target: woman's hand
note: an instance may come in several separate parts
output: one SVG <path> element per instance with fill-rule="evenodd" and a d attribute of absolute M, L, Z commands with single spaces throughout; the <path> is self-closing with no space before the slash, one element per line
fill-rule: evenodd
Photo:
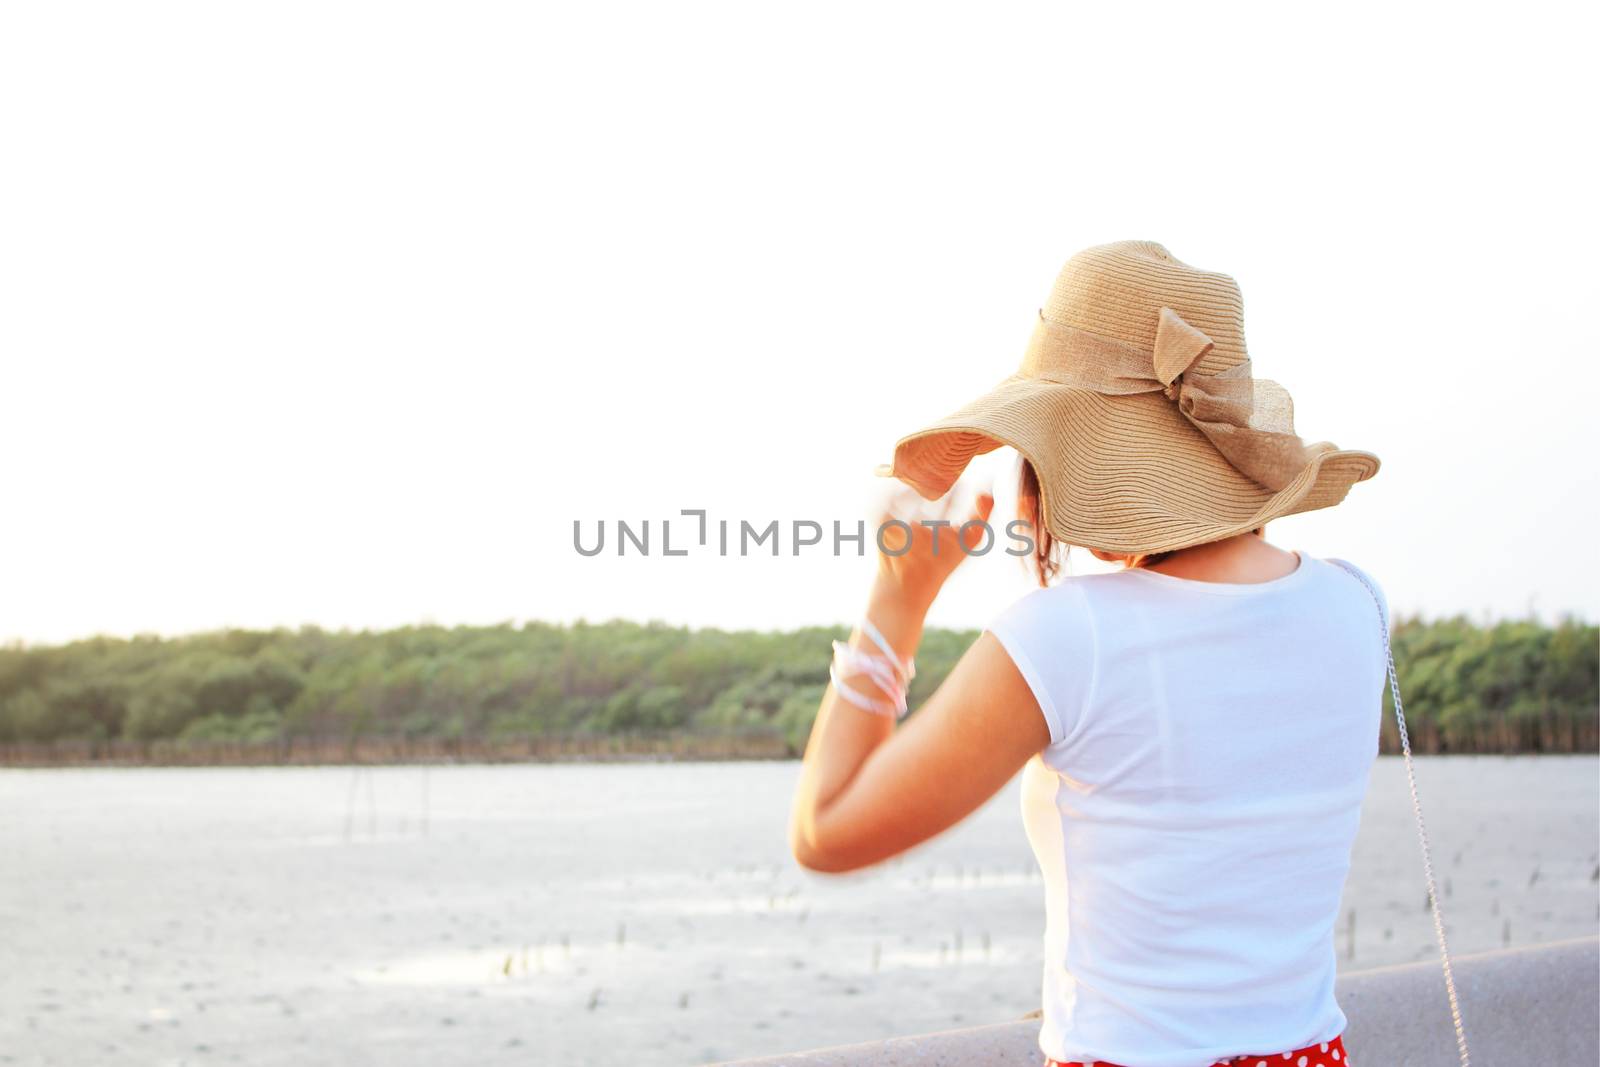
<path fill-rule="evenodd" d="M 893 507 L 880 518 L 878 573 L 873 599 L 878 602 L 889 600 L 921 614 L 930 607 L 947 579 L 972 550 L 987 551 L 994 543 L 994 534 L 986 525 L 994 503 L 993 495 L 981 492 L 969 513 L 957 513 L 957 493 L 953 490 L 942 498 L 935 515 L 911 515 L 910 509 Z"/>

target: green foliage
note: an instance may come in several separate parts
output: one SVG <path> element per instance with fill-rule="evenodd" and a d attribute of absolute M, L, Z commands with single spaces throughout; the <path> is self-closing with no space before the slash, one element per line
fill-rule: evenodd
<path fill-rule="evenodd" d="M 337 742 L 363 738 L 497 740 L 571 734 L 765 732 L 782 736 L 795 753 L 804 747 L 826 683 L 831 640 L 844 637 L 843 629 L 812 628 L 782 633 L 731 632 L 612 621 L 600 624 L 404 628 L 386 632 L 329 633 L 321 630 L 227 631 L 177 638 L 94 639 L 56 647 L 0 649 L 0 743 L 106 740 L 259 743 L 301 738 Z M 1482 627 L 1456 617 L 1432 621 L 1398 619 L 1393 637 L 1413 744 L 1419 750 L 1591 749 L 1595 744 L 1600 647 L 1596 627 L 1568 619 L 1553 627 L 1516 619 Z M 927 699 L 978 635 L 929 629 L 918 654 L 912 706 Z"/>
<path fill-rule="evenodd" d="M 256 710 L 237 717 L 216 713 L 194 720 L 186 725 L 177 738 L 179 742 L 228 742 L 263 743 L 278 740 L 282 731 L 282 715 L 272 710 Z"/>
<path fill-rule="evenodd" d="M 1451 751 L 1564 751 L 1593 749 L 1600 702 L 1596 679 L 1600 672 L 1600 645 L 1596 627 L 1568 617 L 1552 628 L 1527 620 L 1506 620 L 1482 628 L 1459 616 L 1428 623 L 1414 618 L 1397 620 L 1392 643 L 1411 733 L 1425 736 L 1424 748 Z M 1386 715 L 1392 718 L 1392 701 L 1386 696 Z"/>

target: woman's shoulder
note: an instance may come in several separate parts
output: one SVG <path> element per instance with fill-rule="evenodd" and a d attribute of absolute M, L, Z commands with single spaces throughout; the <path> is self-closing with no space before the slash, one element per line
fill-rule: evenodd
<path fill-rule="evenodd" d="M 1055 579 L 1051 585 L 1034 589 L 1020 595 L 1014 604 L 1028 603 L 1035 609 L 1058 605 L 1066 609 L 1085 608 L 1108 597 L 1134 593 L 1144 587 L 1138 575 L 1127 568 L 1106 571 L 1062 576 Z"/>
<path fill-rule="evenodd" d="M 1122 577 L 1118 571 L 1094 574 L 1063 576 L 1050 585 L 1033 589 L 1020 595 L 993 618 L 988 628 L 1003 636 L 1003 631 L 1047 630 L 1056 633 L 1066 630 L 1092 631 L 1094 627 L 1095 603 L 1099 596 L 1124 583 L 1116 580 Z"/>
<path fill-rule="evenodd" d="M 1101 638 L 1083 588 L 1084 576 L 1073 576 L 1023 594 L 990 620 L 985 630 L 996 638 L 1032 690 L 1049 725 L 1051 745 L 1059 744 L 1071 735 L 1082 718 L 1082 710 L 1093 688 Z"/>
<path fill-rule="evenodd" d="M 1012 603 L 1013 607 L 1026 604 L 1030 610 L 1079 610 L 1087 607 L 1098 598 L 1141 588 L 1137 576 L 1126 570 L 1111 570 L 1102 572 L 1060 576 L 1047 586 L 1035 588 L 1022 594 Z"/>
<path fill-rule="evenodd" d="M 1367 589 L 1369 594 L 1379 605 L 1385 625 L 1389 624 L 1390 616 L 1388 600 L 1382 585 L 1368 570 L 1345 558 L 1339 557 L 1326 557 L 1318 561 L 1326 564 L 1332 569 L 1340 570 L 1364 585 Z"/>

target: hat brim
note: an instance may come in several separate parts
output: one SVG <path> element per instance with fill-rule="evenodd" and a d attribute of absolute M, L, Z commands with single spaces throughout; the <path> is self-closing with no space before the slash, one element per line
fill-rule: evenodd
<path fill-rule="evenodd" d="M 931 500 L 945 495 L 974 457 L 1009 445 L 1032 463 L 1040 479 L 1043 524 L 1055 538 L 1070 544 L 1116 552 L 1143 553 L 1173 550 L 1242 533 L 1280 516 L 1329 507 L 1342 501 L 1352 484 L 1369 479 L 1380 469 L 1379 457 L 1368 451 L 1339 449 L 1325 441 L 1308 447 L 1310 462 L 1289 484 L 1274 492 L 1235 469 L 1161 392 L 1109 397 L 1096 391 L 1012 375 L 982 397 L 928 427 L 899 440 L 888 473 Z"/>

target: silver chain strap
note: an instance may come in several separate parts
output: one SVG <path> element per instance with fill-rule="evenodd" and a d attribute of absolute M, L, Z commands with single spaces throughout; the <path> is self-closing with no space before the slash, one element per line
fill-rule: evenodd
<path fill-rule="evenodd" d="M 1468 1048 L 1451 967 L 1444 926 L 1431 860 L 1430 848 L 1415 778 L 1408 736 L 1387 623 L 1378 595 L 1364 575 L 1345 560 L 1331 560 L 1362 582 L 1378 607 L 1382 645 L 1387 663 L 1388 681 L 1393 701 L 1409 784 L 1412 803 L 1418 828 L 1429 900 L 1442 959 L 1444 975 L 1462 1067 L 1470 1067 Z"/>

